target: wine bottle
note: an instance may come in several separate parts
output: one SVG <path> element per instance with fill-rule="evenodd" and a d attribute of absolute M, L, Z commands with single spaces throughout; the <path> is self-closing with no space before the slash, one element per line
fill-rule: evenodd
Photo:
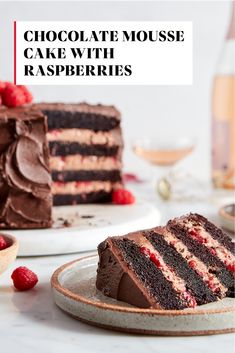
<path fill-rule="evenodd" d="M 217 69 L 213 84 L 212 105 L 212 181 L 215 188 L 235 189 L 235 1 L 232 1 L 232 13 L 226 39 Z"/>

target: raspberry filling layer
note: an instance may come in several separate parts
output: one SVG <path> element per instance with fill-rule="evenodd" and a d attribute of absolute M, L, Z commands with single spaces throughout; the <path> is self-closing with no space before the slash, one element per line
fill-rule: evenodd
<path fill-rule="evenodd" d="M 101 191 L 110 192 L 114 189 L 120 188 L 122 184 L 118 183 L 113 183 L 109 181 L 87 181 L 75 182 L 77 181 L 71 182 L 61 182 L 57 181 L 52 183 L 52 193 L 55 194 L 73 194 L 86 193 L 97 192 Z"/>
<path fill-rule="evenodd" d="M 61 171 L 72 170 L 117 170 L 121 169 L 122 165 L 121 161 L 118 158 L 112 157 L 85 156 L 77 154 L 78 155 L 71 155 L 60 157 L 62 156 L 56 156 L 50 157 L 50 166 L 51 170 Z"/>
<path fill-rule="evenodd" d="M 164 261 L 162 257 L 151 245 L 152 244 L 147 244 L 146 240 L 145 246 L 141 246 L 140 248 L 140 252 L 146 256 L 148 258 L 155 264 L 157 268 L 161 269 L 162 272 L 165 278 L 170 282 L 171 282 L 173 287 L 178 294 L 179 292 L 179 296 L 188 303 L 188 307 L 190 307 L 194 308 L 197 304 L 195 298 L 187 291 L 185 282 L 181 278 L 177 276 L 173 269 L 168 266 Z"/>
<path fill-rule="evenodd" d="M 206 265 L 195 256 L 189 252 L 187 246 L 171 233 L 169 232 L 164 232 L 164 234 L 162 234 L 169 245 L 172 245 L 175 249 L 187 262 L 190 267 L 197 273 L 213 292 L 221 296 L 223 298 L 227 290 L 215 275 L 210 273 L 209 270 Z"/>
<path fill-rule="evenodd" d="M 74 142 L 91 145 L 93 144 L 106 145 L 108 146 L 119 145 L 121 144 L 121 137 L 120 130 L 115 130 L 110 132 L 104 131 L 96 131 L 85 129 L 77 129 L 71 128 L 73 129 L 57 129 L 51 130 L 47 133 L 47 137 L 48 141 L 61 141 Z"/>
<path fill-rule="evenodd" d="M 196 226 L 196 227 L 189 223 L 185 225 L 187 229 L 189 235 L 195 240 L 201 244 L 203 244 L 211 253 L 213 255 L 219 258 L 221 262 L 223 262 L 227 268 L 227 269 L 233 273 L 235 273 L 235 258 L 231 252 L 224 247 L 215 239 L 211 236 L 209 232 L 205 231 L 201 225 Z"/>

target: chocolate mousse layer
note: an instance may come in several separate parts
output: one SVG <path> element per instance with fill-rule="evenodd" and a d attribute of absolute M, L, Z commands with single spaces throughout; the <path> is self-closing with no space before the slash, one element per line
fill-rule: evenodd
<path fill-rule="evenodd" d="M 51 178 L 49 166 L 49 153 L 48 144 L 46 139 L 47 127 L 47 119 L 41 112 L 29 107 L 24 108 L 10 109 L 1 109 L 0 114 L 0 214 L 0 229 L 14 228 L 18 229 L 27 228 L 45 228 L 50 227 L 52 223 L 51 216 L 52 203 L 51 186 Z"/>

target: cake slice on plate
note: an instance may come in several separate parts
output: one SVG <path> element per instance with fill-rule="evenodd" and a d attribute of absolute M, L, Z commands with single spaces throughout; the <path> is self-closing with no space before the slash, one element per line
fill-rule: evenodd
<path fill-rule="evenodd" d="M 33 105 L 47 115 L 49 128 L 48 137 L 51 155 L 50 162 L 52 172 L 53 184 L 52 188 L 54 203 L 56 205 L 61 205 L 82 203 L 110 201 L 112 190 L 120 186 L 122 182 L 121 172 L 122 166 L 122 155 L 123 143 L 120 125 L 120 113 L 114 106 L 95 105 L 91 105 L 84 103 L 77 104 L 47 103 Z"/>
<path fill-rule="evenodd" d="M 160 227 L 128 234 L 125 236 L 108 238 L 98 246 L 99 258 L 96 286 L 103 294 L 139 307 L 147 308 L 176 309 L 193 308 L 198 305 L 209 303 L 234 294 L 234 274 L 235 268 L 234 245 L 228 236 L 221 230 L 201 216 L 196 214 L 192 214 L 169 221 L 166 227 Z"/>
<path fill-rule="evenodd" d="M 47 128 L 47 121 L 45 116 L 40 112 L 28 107 L 29 108 L 4 109 L 0 109 L 0 228 L 45 228 L 50 227 L 52 223 L 51 214 L 52 206 L 51 183 L 51 177 L 49 167 L 49 150 L 46 138 Z"/>

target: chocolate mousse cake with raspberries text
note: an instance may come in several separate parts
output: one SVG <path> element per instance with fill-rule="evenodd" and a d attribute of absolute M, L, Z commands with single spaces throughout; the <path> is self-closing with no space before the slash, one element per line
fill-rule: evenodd
<path fill-rule="evenodd" d="M 52 225 L 51 213 L 52 207 L 51 182 L 51 177 L 49 167 L 49 150 L 46 138 L 47 128 L 47 118 L 41 112 L 28 107 L 20 108 L 1 108 L 0 113 L 0 229 L 11 228 L 46 228 Z"/>
<path fill-rule="evenodd" d="M 123 143 L 120 122 L 120 113 L 114 106 L 94 105 L 90 105 L 85 103 L 75 104 L 51 103 L 34 104 L 34 107 L 41 110 L 48 118 L 48 132 L 47 137 L 49 142 L 50 152 L 50 164 L 53 182 L 52 189 L 54 205 L 60 205 L 110 201 L 113 190 L 122 187 L 122 177 L 121 173 L 122 165 L 122 155 Z"/>
<path fill-rule="evenodd" d="M 165 227 L 160 227 L 128 234 L 124 236 L 108 238 L 98 246 L 99 258 L 96 286 L 104 295 L 123 301 L 138 307 L 145 308 L 169 309 L 178 310 L 188 308 L 193 308 L 199 305 L 216 301 L 225 297 L 234 297 L 235 266 L 234 245 L 229 236 L 201 215 L 192 214 L 169 221 Z"/>

